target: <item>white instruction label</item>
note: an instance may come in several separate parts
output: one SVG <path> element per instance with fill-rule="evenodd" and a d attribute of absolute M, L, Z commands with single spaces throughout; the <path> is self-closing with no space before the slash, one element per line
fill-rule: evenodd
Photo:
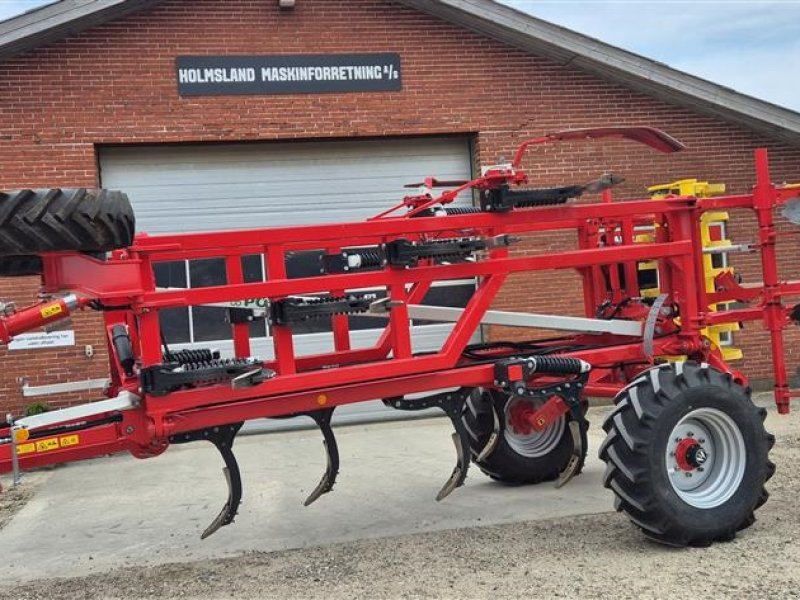
<path fill-rule="evenodd" d="M 21 334 L 15 337 L 8 345 L 8 350 L 18 350 L 43 349 L 70 346 L 75 345 L 75 334 L 74 330 L 64 330 L 51 332 L 31 333 Z"/>

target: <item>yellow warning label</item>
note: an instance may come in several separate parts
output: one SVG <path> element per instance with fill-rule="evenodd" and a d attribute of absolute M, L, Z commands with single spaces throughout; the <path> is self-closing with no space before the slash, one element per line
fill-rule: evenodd
<path fill-rule="evenodd" d="M 21 444 L 17 446 L 17 451 L 18 455 L 22 455 L 31 453 L 35 452 L 35 445 L 32 443 L 24 443 L 26 444 Z"/>
<path fill-rule="evenodd" d="M 43 453 L 64 448 L 80 445 L 80 437 L 76 433 L 58 438 L 48 438 L 34 442 L 30 442 L 17 445 L 17 451 L 18 455 L 23 455 L 33 453 Z"/>
<path fill-rule="evenodd" d="M 58 438 L 51 438 L 43 440 L 36 442 L 36 453 L 46 452 L 58 449 L 59 445 Z"/>
<path fill-rule="evenodd" d="M 40 313 L 43 318 L 50 318 L 60 314 L 64 311 L 60 304 L 53 304 L 40 309 Z"/>
<path fill-rule="evenodd" d="M 79 444 L 79 435 L 71 435 L 59 438 L 60 447 L 65 447 L 74 446 Z"/>

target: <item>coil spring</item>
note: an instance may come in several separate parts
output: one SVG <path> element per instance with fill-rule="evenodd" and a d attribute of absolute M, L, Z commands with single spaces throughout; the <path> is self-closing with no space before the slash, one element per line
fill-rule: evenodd
<path fill-rule="evenodd" d="M 364 250 L 359 252 L 359 256 L 361 257 L 361 264 L 360 268 L 378 267 L 382 266 L 385 259 L 383 253 L 377 249 L 372 250 Z"/>
<path fill-rule="evenodd" d="M 536 372 L 541 373 L 576 374 L 582 373 L 582 364 L 580 360 L 574 358 L 555 356 L 535 356 L 536 368 Z"/>
<path fill-rule="evenodd" d="M 182 365 L 205 363 L 211 363 L 215 358 L 211 350 L 209 349 L 185 349 L 174 352 L 169 352 L 164 355 L 165 362 L 173 362 Z"/>
<path fill-rule="evenodd" d="M 453 215 L 458 215 L 475 214 L 480 213 L 483 211 L 478 207 L 446 207 L 445 211 L 448 216 Z"/>

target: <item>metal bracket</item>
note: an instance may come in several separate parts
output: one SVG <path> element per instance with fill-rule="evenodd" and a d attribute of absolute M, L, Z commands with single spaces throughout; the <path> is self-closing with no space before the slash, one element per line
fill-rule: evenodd
<path fill-rule="evenodd" d="M 261 367 L 256 368 L 235 377 L 231 380 L 231 388 L 235 390 L 244 388 L 253 387 L 260 384 L 276 375 L 275 371 Z"/>
<path fill-rule="evenodd" d="M 654 348 L 654 340 L 656 323 L 660 315 L 662 308 L 668 297 L 668 294 L 661 294 L 656 299 L 650 309 L 645 323 L 643 335 L 643 351 L 648 361 L 652 361 Z"/>
<path fill-rule="evenodd" d="M 494 372 L 495 384 L 512 394 L 523 395 L 539 396 L 539 393 L 533 393 L 534 388 L 528 388 L 526 381 L 536 374 L 551 374 L 575 375 L 579 377 L 573 382 L 566 382 L 557 384 L 568 390 L 574 385 L 579 389 L 582 388 L 588 378 L 588 374 L 592 365 L 580 359 L 557 356 L 529 356 L 531 357 L 503 359 L 496 362 Z"/>
<path fill-rule="evenodd" d="M 436 240 L 424 242 L 414 242 L 404 239 L 394 240 L 385 244 L 385 251 L 388 264 L 401 267 L 415 267 L 420 259 L 465 259 L 476 252 L 498 247 L 507 247 L 518 239 L 507 235 L 502 235 L 491 238 L 465 238 Z"/>
<path fill-rule="evenodd" d="M 520 208 L 561 204 L 572 198 L 580 196 L 583 192 L 583 186 L 578 185 L 528 190 L 511 190 L 506 183 L 497 188 L 484 191 L 480 197 L 480 203 L 483 211 L 494 212 L 505 212 L 515 208 Z"/>
<path fill-rule="evenodd" d="M 140 373 L 141 386 L 144 391 L 155 396 L 164 395 L 186 386 L 215 384 L 234 379 L 246 373 L 252 374 L 255 369 L 261 370 L 263 366 L 262 361 L 251 359 L 217 359 L 207 362 L 180 365 L 176 362 L 171 362 L 142 369 Z"/>
<path fill-rule="evenodd" d="M 341 314 L 358 314 L 368 312 L 371 303 L 377 298 L 376 294 L 353 294 L 342 297 L 292 297 L 271 302 L 269 323 L 283 326 Z"/>

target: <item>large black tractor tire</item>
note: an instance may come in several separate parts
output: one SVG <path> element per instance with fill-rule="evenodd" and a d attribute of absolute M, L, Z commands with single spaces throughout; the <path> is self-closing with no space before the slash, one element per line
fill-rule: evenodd
<path fill-rule="evenodd" d="M 100 189 L 44 189 L 0 192 L 0 256 L 15 256 L 37 254 L 42 252 L 65 251 L 102 252 L 129 246 L 133 241 L 135 221 L 131 206 L 126 195 L 120 192 Z"/>
<path fill-rule="evenodd" d="M 466 401 L 462 415 L 462 421 L 470 438 L 470 449 L 473 461 L 484 473 L 494 480 L 511 485 L 535 484 L 556 479 L 569 463 L 574 448 L 569 426 L 570 415 L 565 415 L 541 432 L 531 432 L 527 435 L 516 432 L 509 422 L 509 410 L 514 402 L 530 400 L 514 395 L 510 396 L 498 390 L 476 388 Z M 587 451 L 586 431 L 582 431 L 581 467 Z M 481 459 L 479 455 L 492 440 L 494 435 L 494 449 Z"/>
<path fill-rule="evenodd" d="M 607 436 L 599 451 L 600 457 L 607 465 L 603 484 L 615 494 L 615 508 L 622 512 L 651 539 L 673 546 L 706 546 L 716 541 L 727 541 L 755 521 L 754 513 L 769 497 L 764 485 L 776 469 L 768 456 L 775 438 L 764 430 L 766 411 L 752 404 L 749 390 L 734 382 L 731 376 L 703 364 L 682 362 L 661 365 L 646 371 L 617 395 L 615 408 L 603 423 Z"/>

